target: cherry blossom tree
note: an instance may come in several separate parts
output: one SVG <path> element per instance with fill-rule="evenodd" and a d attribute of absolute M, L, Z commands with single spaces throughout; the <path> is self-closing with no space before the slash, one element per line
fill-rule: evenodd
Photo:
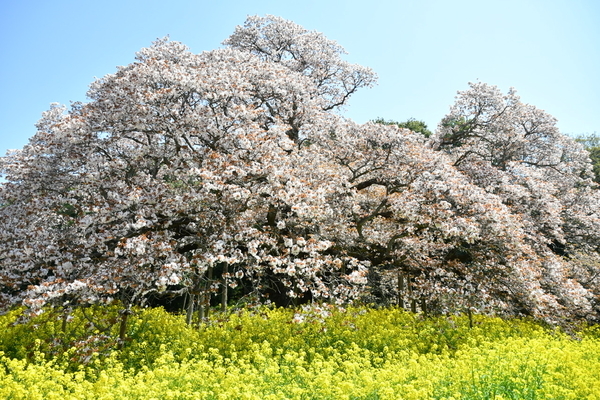
<path fill-rule="evenodd" d="M 539 274 L 539 292 L 546 291 L 545 301 L 553 302 L 580 316 L 588 316 L 598 312 L 598 265 L 576 261 L 584 253 L 587 260 L 597 258 L 600 221 L 598 217 L 598 191 L 593 179 L 592 165 L 588 154 L 579 143 L 558 131 L 555 118 L 545 112 L 522 102 L 513 88 L 504 96 L 497 87 L 481 83 L 471 83 L 468 91 L 460 92 L 450 112 L 439 125 L 434 141 L 434 147 L 450 155 L 455 166 L 470 178 L 474 184 L 498 196 L 523 223 L 526 241 L 538 255 L 543 267 Z"/>
<path fill-rule="evenodd" d="M 118 297 L 127 304 L 142 303 L 149 294 L 175 288 L 194 297 L 223 287 L 223 298 L 226 303 L 226 288 L 245 276 L 259 293 L 270 288 L 293 298 L 309 291 L 313 297 L 350 296 L 354 282 L 361 282 L 361 264 L 353 259 L 326 254 L 332 243 L 318 236 L 322 210 L 313 210 L 323 197 L 319 168 L 306 170 L 312 158 L 305 156 L 299 131 L 312 119 L 319 118 L 331 93 L 348 82 L 320 82 L 329 88 L 318 97 L 315 81 L 279 62 L 261 58 L 249 51 L 231 48 L 193 55 L 180 43 L 162 40 L 138 53 L 136 62 L 91 84 L 89 104 L 76 104 L 69 110 L 56 105 L 42 116 L 37 133 L 23 150 L 13 152 L 2 160 L 2 169 L 8 181 L 2 188 L 2 254 L 3 300 L 6 305 L 22 300 L 36 308 L 50 301 L 92 303 Z M 301 45 L 316 46 L 317 51 L 331 44 L 320 36 Z M 345 67 L 337 58 L 340 48 L 330 55 L 338 73 Z M 220 271 L 220 281 L 212 280 L 213 271 Z M 301 176 L 310 174 L 310 185 Z M 356 78 L 362 72 L 347 72 Z"/>
<path fill-rule="evenodd" d="M 545 307 L 537 298 L 531 296 L 529 281 L 537 282 L 531 275 L 539 272 L 540 264 L 536 254 L 524 240 L 526 233 L 521 222 L 499 198 L 474 185 L 455 167 L 444 153 L 432 150 L 422 135 L 396 126 L 371 123 L 359 126 L 349 121 L 329 121 L 330 126 L 318 129 L 321 133 L 312 139 L 335 164 L 329 168 L 340 169 L 338 175 L 345 177 L 335 198 L 336 204 L 336 231 L 328 234 L 349 255 L 368 262 L 371 277 L 394 282 L 399 286 L 392 288 L 398 297 L 398 303 L 416 305 L 436 311 L 471 310 L 496 312 L 541 314 Z"/>
<path fill-rule="evenodd" d="M 224 48 L 193 55 L 183 44 L 163 38 L 137 54 L 136 61 L 91 84 L 88 101 L 66 108 L 55 104 L 44 113 L 28 145 L 0 159 L 0 170 L 7 181 L 0 186 L 0 301 L 3 308 L 22 302 L 37 311 L 45 304 L 76 305 L 121 300 L 125 306 L 123 325 L 130 305 L 147 303 L 154 296 L 186 296 L 189 320 L 199 304 L 202 311 L 216 292 L 225 308 L 233 288 L 236 296 L 280 303 L 311 300 L 343 302 L 358 298 L 380 301 L 387 290 L 399 304 L 436 312 L 471 311 L 534 315 L 547 320 L 594 319 L 598 311 L 598 197 L 585 151 L 558 133 L 550 116 L 521 102 L 512 91 L 506 97 L 483 83 L 462 94 L 432 140 L 396 124 L 367 123 L 361 126 L 336 114 L 356 90 L 374 84 L 373 71 L 343 61 L 343 48 L 323 36 L 277 17 L 251 17 L 227 39 Z"/>

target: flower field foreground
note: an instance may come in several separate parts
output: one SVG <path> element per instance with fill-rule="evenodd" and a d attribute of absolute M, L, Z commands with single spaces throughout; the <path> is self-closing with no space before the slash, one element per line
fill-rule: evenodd
<path fill-rule="evenodd" d="M 160 309 L 138 310 L 131 318 L 127 341 L 119 351 L 114 347 L 116 334 L 110 327 L 111 308 L 88 309 L 85 320 L 77 310 L 68 321 L 50 311 L 25 324 L 16 324 L 17 311 L 0 317 L 0 365 L 0 399 L 341 399 L 600 399 L 600 331 L 592 326 L 570 335 L 542 327 L 530 321 L 474 316 L 471 325 L 467 317 L 455 316 L 425 318 L 397 309 L 350 308 L 342 311 L 322 306 L 299 310 L 266 308 L 223 315 L 217 314 L 200 327 L 187 327 L 183 317 L 169 314 Z M 104 318 L 104 325 L 89 321 Z"/>

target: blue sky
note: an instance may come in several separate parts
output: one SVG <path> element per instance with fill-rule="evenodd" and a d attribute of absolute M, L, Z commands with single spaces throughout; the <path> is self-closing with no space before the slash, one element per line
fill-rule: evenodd
<path fill-rule="evenodd" d="M 167 35 L 198 52 L 217 48 L 248 15 L 274 14 L 293 21 L 308 29 L 322 32 L 348 50 L 348 61 L 372 67 L 379 76 L 378 86 L 356 93 L 344 114 L 360 123 L 379 117 L 397 120 L 422 119 L 433 129 L 451 106 L 457 91 L 466 89 L 468 82 L 477 80 L 499 86 L 504 92 L 513 85 L 524 101 L 545 110 L 557 118 L 560 129 L 569 134 L 600 133 L 600 0 L 381 0 L 362 1 L 306 0 L 302 1 L 268 0 L 249 1 L 235 0 L 173 0 L 163 1 L 141 0 L 73 0 L 0 0 L 0 149 L 0 156 L 8 149 L 22 147 L 35 132 L 35 123 L 52 102 L 85 101 L 88 86 L 94 79 L 115 71 L 117 66 L 132 63 L 136 51 Z"/>

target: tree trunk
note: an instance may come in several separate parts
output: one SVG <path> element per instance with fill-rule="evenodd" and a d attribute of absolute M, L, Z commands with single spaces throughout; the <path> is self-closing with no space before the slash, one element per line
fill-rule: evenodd
<path fill-rule="evenodd" d="M 225 313 L 227 311 L 228 295 L 228 265 L 226 262 L 223 267 L 223 285 L 221 301 L 221 311 Z"/>
<path fill-rule="evenodd" d="M 472 307 L 468 307 L 467 314 L 468 314 L 469 324 L 469 328 L 472 329 L 473 327 L 473 314 L 471 308 Z"/>
<path fill-rule="evenodd" d="M 397 274 L 397 288 L 398 292 L 397 301 L 398 307 L 404 309 L 405 306 L 404 301 L 404 285 L 405 287 L 404 277 L 400 271 Z"/>
<path fill-rule="evenodd" d="M 66 332 L 69 316 L 71 312 L 71 310 L 70 308 L 66 308 L 64 309 L 63 310 L 62 321 L 61 332 L 64 334 L 66 334 Z"/>
<path fill-rule="evenodd" d="M 209 267 L 207 271 L 207 278 L 208 280 L 203 298 L 204 312 L 204 317 L 205 319 L 209 317 L 210 313 L 210 308 L 212 292 L 211 293 L 212 288 L 211 288 L 213 280 L 213 267 Z"/>
<path fill-rule="evenodd" d="M 412 286 L 412 281 L 411 283 L 410 279 L 411 278 L 407 279 L 408 292 L 410 300 L 410 306 L 412 314 L 417 312 L 417 302 L 415 298 L 414 297 Z"/>
<path fill-rule="evenodd" d="M 199 306 L 199 319 L 201 324 L 205 319 L 206 317 L 205 306 L 205 301 L 206 295 L 207 294 L 203 293 L 200 295 Z"/>
<path fill-rule="evenodd" d="M 129 316 L 131 313 L 131 306 L 129 305 L 126 309 L 122 310 L 121 309 L 120 315 L 121 313 L 121 318 L 119 330 L 119 336 L 117 349 L 122 349 L 125 341 L 126 340 L 127 324 Z"/>
<path fill-rule="evenodd" d="M 193 317 L 195 302 L 195 295 L 192 293 L 188 293 L 187 296 L 188 301 L 186 313 L 186 321 L 187 325 L 191 325 Z"/>

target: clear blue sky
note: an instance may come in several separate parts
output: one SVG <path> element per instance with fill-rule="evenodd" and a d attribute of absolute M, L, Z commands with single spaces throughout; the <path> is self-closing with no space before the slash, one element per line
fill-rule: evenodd
<path fill-rule="evenodd" d="M 311 0 L 297 1 L 275 0 L 163 0 L 96 0 L 0 0 L 0 126 L 0 156 L 9 148 L 21 148 L 35 132 L 35 124 L 51 102 L 85 101 L 88 86 L 93 80 L 133 61 L 135 51 L 166 35 L 189 46 L 193 52 L 216 49 L 248 15 L 273 14 L 292 20 L 308 29 L 320 31 L 343 46 L 349 52 L 347 60 L 374 68 L 379 76 L 379 83 L 374 89 L 364 89 L 352 98 L 345 115 L 361 123 L 377 117 L 398 120 L 413 118 L 424 120 L 432 130 L 448 110 L 458 90 L 465 90 L 468 82 L 477 80 L 497 85 L 504 91 L 513 85 L 524 101 L 545 110 L 556 117 L 563 132 L 573 134 L 600 132 L 600 0 L 339 0 Z"/>

